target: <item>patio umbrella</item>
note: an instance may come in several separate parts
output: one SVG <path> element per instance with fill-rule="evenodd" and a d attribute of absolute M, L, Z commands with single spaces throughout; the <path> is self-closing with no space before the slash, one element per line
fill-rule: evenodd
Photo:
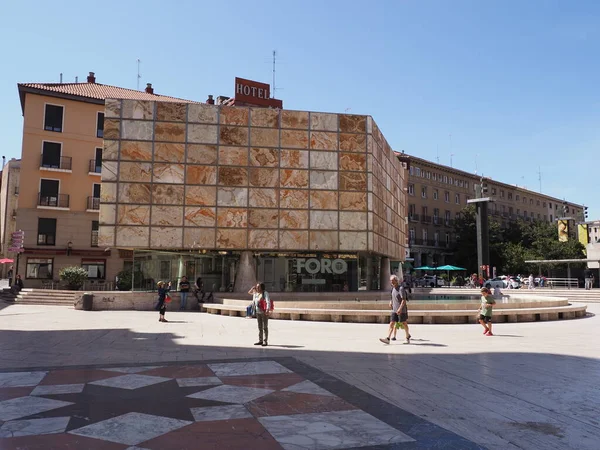
<path fill-rule="evenodd" d="M 438 267 L 437 268 L 436 270 L 443 270 L 447 271 L 448 282 L 450 282 L 450 278 L 449 273 L 451 271 L 466 271 L 466 269 L 464 268 L 459 267 L 451 265 L 446 265 Z"/>
<path fill-rule="evenodd" d="M 15 262 L 11 259 L 7 258 L 3 258 L 1 259 L 0 260 L 0 264 L 12 263 Z"/>
<path fill-rule="evenodd" d="M 423 266 L 421 267 L 417 267 L 412 270 L 435 270 L 431 267 L 427 266 Z"/>

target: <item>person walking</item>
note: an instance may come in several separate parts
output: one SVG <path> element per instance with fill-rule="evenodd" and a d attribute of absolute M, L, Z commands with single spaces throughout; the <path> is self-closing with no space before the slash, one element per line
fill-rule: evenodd
<path fill-rule="evenodd" d="M 398 277 L 394 275 L 389 278 L 392 286 L 391 295 L 391 300 L 389 304 L 391 311 L 391 315 L 388 334 L 387 338 L 381 338 L 380 341 L 385 344 L 389 344 L 398 322 L 404 330 L 406 338 L 404 344 L 410 344 L 411 336 L 409 332 L 409 328 L 407 322 L 408 318 L 407 299 L 407 293 L 403 286 L 400 285 Z"/>
<path fill-rule="evenodd" d="M 535 284 L 533 274 L 530 274 L 530 275 L 528 279 L 528 289 L 533 289 L 535 288 Z"/>
<path fill-rule="evenodd" d="M 186 303 L 190 288 L 190 284 L 186 276 L 183 276 L 180 281 L 179 286 L 180 297 L 181 299 L 180 310 L 185 310 L 186 308 Z"/>
<path fill-rule="evenodd" d="M 167 300 L 166 298 L 171 287 L 171 281 L 167 284 L 162 281 L 157 282 L 158 294 L 158 301 L 155 307 L 156 310 L 159 311 L 159 322 L 169 322 L 165 318 L 166 306 Z"/>
<path fill-rule="evenodd" d="M 194 294 L 199 304 L 204 302 L 205 293 L 204 288 L 204 284 L 201 277 L 198 277 L 196 281 L 196 288 L 194 292 Z M 199 294 L 201 294 L 201 297 L 199 297 Z"/>
<path fill-rule="evenodd" d="M 484 335 L 489 336 L 493 336 L 492 331 L 492 309 L 496 302 L 489 289 L 487 288 L 481 288 L 481 304 L 478 310 L 479 316 L 479 322 L 484 328 Z"/>
<path fill-rule="evenodd" d="M 271 303 L 269 295 L 265 288 L 264 283 L 259 283 L 248 292 L 253 295 L 253 297 L 258 325 L 259 335 L 259 340 L 254 345 L 268 346 L 268 321 L 271 309 Z"/>
<path fill-rule="evenodd" d="M 584 272 L 585 285 L 585 289 L 589 291 L 592 287 L 593 283 L 593 278 L 592 272 L 590 269 L 586 269 Z"/>

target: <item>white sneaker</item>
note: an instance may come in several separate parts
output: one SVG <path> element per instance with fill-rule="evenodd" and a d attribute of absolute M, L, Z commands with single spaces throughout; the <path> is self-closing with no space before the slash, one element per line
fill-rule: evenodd
<path fill-rule="evenodd" d="M 410 338 L 409 338 L 405 340 L 404 343 L 405 344 L 410 344 Z"/>
<path fill-rule="evenodd" d="M 381 338 L 379 339 L 382 343 L 387 344 L 391 343 L 390 342 L 390 339 L 388 338 Z"/>

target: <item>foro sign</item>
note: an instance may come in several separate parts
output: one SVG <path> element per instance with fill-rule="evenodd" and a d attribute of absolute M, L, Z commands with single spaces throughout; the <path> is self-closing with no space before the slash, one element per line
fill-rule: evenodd
<path fill-rule="evenodd" d="M 323 273 L 344 274 L 348 269 L 346 261 L 339 259 L 320 259 L 312 258 L 308 259 L 302 258 L 297 258 L 297 273 L 301 273 L 303 269 L 309 274 Z"/>

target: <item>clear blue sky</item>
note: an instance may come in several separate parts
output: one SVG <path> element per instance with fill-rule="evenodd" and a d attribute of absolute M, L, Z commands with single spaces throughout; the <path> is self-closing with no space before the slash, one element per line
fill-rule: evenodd
<path fill-rule="evenodd" d="M 374 1 L 369 3 L 354 1 L 111 1 L 64 1 L 52 4 L 39 0 L 23 4 L 4 1 L 0 18 L 0 38 L 3 45 L 3 67 L 0 71 L 0 133 L 6 158 L 20 156 L 22 121 L 16 83 L 32 81 L 57 82 L 62 71 L 65 81 L 83 80 L 89 71 L 96 72 L 98 82 L 136 88 L 136 58 L 142 59 L 142 85 L 151 81 L 157 93 L 205 101 L 208 94 L 232 96 L 234 76 L 271 82 L 270 54 L 275 48 L 280 56 L 277 72 L 278 97 L 283 99 L 285 108 L 372 114 L 394 149 L 450 164 L 451 152 L 454 167 L 473 172 L 477 161 L 479 172 L 499 180 L 539 190 L 537 167 L 541 167 L 543 192 L 590 206 L 590 218 L 600 218 L 600 201 L 594 175 L 599 172 L 600 116 L 600 1 L 451 0 Z"/>

